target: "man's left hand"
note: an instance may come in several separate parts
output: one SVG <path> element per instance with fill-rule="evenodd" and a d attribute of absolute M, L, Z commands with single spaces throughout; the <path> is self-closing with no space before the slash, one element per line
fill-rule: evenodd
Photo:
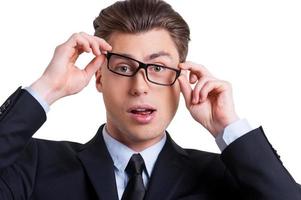
<path fill-rule="evenodd" d="M 211 75 L 211 74 L 204 66 L 200 65 L 190 62 L 180 63 L 179 66 L 183 72 L 179 78 L 180 87 L 184 97 L 187 109 L 189 110 L 193 118 L 202 125 L 215 137 L 223 131 L 226 126 L 230 124 L 239 119 L 235 111 L 233 101 L 231 84 L 225 81 L 219 80 Z M 187 76 L 189 71 L 189 81 Z M 191 84 L 195 84 L 194 88 Z"/>

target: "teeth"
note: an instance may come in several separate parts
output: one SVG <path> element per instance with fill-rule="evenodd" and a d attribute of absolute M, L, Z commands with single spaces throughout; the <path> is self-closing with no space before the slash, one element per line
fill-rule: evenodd
<path fill-rule="evenodd" d="M 137 108 L 139 109 L 135 109 L 135 111 L 141 112 L 146 111 L 148 110 L 143 108 Z"/>
<path fill-rule="evenodd" d="M 135 114 L 146 115 L 148 115 L 152 113 L 154 111 L 152 109 L 142 108 L 138 108 L 131 111 L 131 112 Z"/>

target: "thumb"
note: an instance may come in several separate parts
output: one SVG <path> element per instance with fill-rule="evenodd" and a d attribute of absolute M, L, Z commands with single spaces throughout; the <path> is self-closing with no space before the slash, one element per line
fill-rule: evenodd
<path fill-rule="evenodd" d="M 186 105 L 186 107 L 189 107 L 191 103 L 192 89 L 190 84 L 186 76 L 185 75 L 187 74 L 181 74 L 178 79 L 178 80 L 180 87 L 182 93 L 184 97 Z"/>
<path fill-rule="evenodd" d="M 89 80 L 91 79 L 91 78 L 101 66 L 104 62 L 105 60 L 105 56 L 103 55 L 99 55 L 101 56 L 97 56 L 91 61 L 90 62 L 85 68 L 84 70 L 86 73 Z"/>

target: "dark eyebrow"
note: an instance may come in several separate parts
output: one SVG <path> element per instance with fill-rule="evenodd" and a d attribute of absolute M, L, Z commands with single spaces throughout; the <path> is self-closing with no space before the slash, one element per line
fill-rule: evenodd
<path fill-rule="evenodd" d="M 170 54 L 168 52 L 160 51 L 161 52 L 154 53 L 148 56 L 147 55 L 146 61 L 149 61 L 157 58 L 162 56 L 167 57 L 171 60 L 172 60 L 172 58 Z"/>
<path fill-rule="evenodd" d="M 168 58 L 168 59 L 172 60 L 172 57 L 168 52 L 162 51 L 155 53 L 149 55 L 145 57 L 145 61 L 149 61 L 163 56 Z M 134 56 L 130 54 L 122 53 L 117 53 L 126 57 L 133 58 L 134 58 Z"/>

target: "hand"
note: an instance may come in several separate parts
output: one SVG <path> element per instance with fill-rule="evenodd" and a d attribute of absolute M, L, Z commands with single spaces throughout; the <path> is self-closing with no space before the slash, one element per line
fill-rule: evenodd
<path fill-rule="evenodd" d="M 212 76 L 208 70 L 203 66 L 195 64 L 190 62 L 182 63 L 179 66 L 184 72 L 179 78 L 180 87 L 184 97 L 186 105 L 192 116 L 195 120 L 201 124 L 215 137 L 224 130 L 225 127 L 231 123 L 239 119 L 234 109 L 234 104 L 232 94 L 231 84 L 225 81 L 219 80 Z M 189 71 L 189 80 L 188 82 L 187 73 Z M 191 84 L 195 84 L 194 88 L 191 87 Z"/>
<path fill-rule="evenodd" d="M 105 60 L 105 56 L 103 53 L 110 51 L 112 47 L 104 40 L 98 37 L 89 35 L 85 33 L 76 33 L 71 36 L 66 42 L 58 46 L 55 50 L 54 55 L 51 61 L 41 77 L 35 82 L 30 87 L 36 92 L 50 105 L 55 101 L 62 97 L 74 94 L 79 92 L 86 86 L 87 86 L 92 77 L 95 73 L 98 70 Z M 95 56 L 85 68 L 81 69 L 76 66 L 75 63 L 80 54 L 84 52 L 88 53 L 92 52 Z"/>

